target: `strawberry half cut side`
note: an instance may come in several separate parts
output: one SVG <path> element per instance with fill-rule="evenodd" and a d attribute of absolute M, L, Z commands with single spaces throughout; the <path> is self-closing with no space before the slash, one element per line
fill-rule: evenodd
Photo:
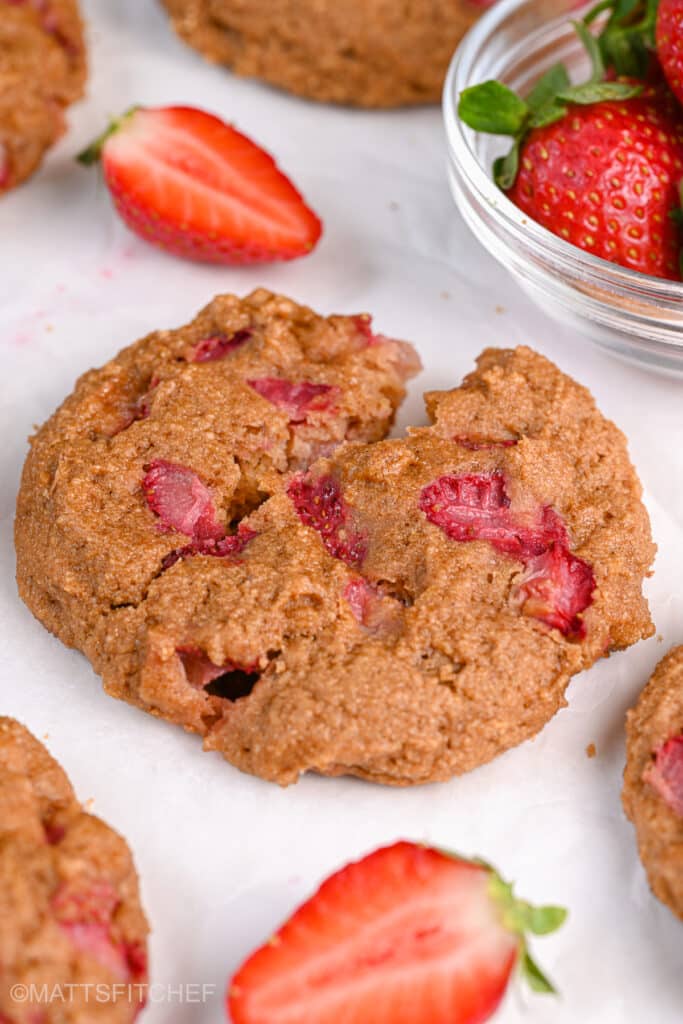
<path fill-rule="evenodd" d="M 215 116 L 195 108 L 178 106 L 161 108 L 135 107 L 111 123 L 108 129 L 77 158 L 86 166 L 101 161 L 106 183 L 122 220 L 139 236 L 174 255 L 188 259 L 223 264 L 243 264 L 293 259 L 311 252 L 322 232 L 321 222 L 271 156 L 239 131 Z"/>
<path fill-rule="evenodd" d="M 335 873 L 272 937 L 243 964 L 230 983 L 226 1003 L 233 1024 L 357 1024 L 483 1024 L 498 1008 L 515 967 L 519 968 L 534 990 L 553 993 L 554 988 L 527 953 L 526 933 L 545 934 L 559 928 L 567 914 L 559 907 L 534 907 L 515 898 L 511 889 L 489 865 L 404 841 L 376 851 Z"/>

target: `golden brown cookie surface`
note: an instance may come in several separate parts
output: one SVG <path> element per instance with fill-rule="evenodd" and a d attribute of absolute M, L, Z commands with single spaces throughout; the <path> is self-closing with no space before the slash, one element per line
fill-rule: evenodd
<path fill-rule="evenodd" d="M 0 193 L 20 183 L 37 169 L 45 151 L 63 134 L 65 124 L 64 109 L 82 95 L 86 74 L 86 58 L 82 24 L 76 0 L 25 0 L 21 3 L 0 0 Z"/>
<path fill-rule="evenodd" d="M 683 646 L 671 650 L 656 667 L 655 672 L 627 717 L 627 760 L 622 797 L 625 811 L 635 826 L 640 854 L 653 893 L 683 920 Z"/>
<path fill-rule="evenodd" d="M 240 75 L 259 78 L 302 96 L 318 100 L 369 107 L 386 107 L 439 102 L 447 66 L 458 42 L 486 5 L 468 0 L 414 0 L 401 4 L 386 0 L 210 0 L 163 0 L 178 34 L 211 61 L 227 65 Z"/>
<path fill-rule="evenodd" d="M 83 811 L 64 772 L 38 741 L 14 719 L 0 718 L 0 959 L 3 983 L 0 987 L 0 1020 L 16 1024 L 39 1020 L 45 1024 L 127 1024 L 137 1018 L 147 979 L 147 923 L 140 905 L 137 878 L 128 847 L 122 838 L 97 818 Z M 108 998 L 93 999 L 96 985 L 101 985 Z M 22 992 L 21 1002 L 12 999 L 12 990 Z M 45 993 L 57 994 L 50 1000 Z"/>
<path fill-rule="evenodd" d="M 345 317 L 326 322 L 289 304 L 284 319 L 268 320 L 278 299 L 261 292 L 246 302 L 222 300 L 191 327 L 150 337 L 80 382 L 76 392 L 34 439 L 18 501 L 17 544 L 20 590 L 31 609 L 61 638 L 86 652 L 110 693 L 191 729 L 238 767 L 285 784 L 307 771 L 356 774 L 394 784 L 425 782 L 468 770 L 537 732 L 560 706 L 568 679 L 610 650 L 625 647 L 653 631 L 641 587 L 653 555 L 649 523 L 621 433 L 600 415 L 589 393 L 529 349 L 488 350 L 462 388 L 427 396 L 434 426 L 413 430 L 403 439 L 381 441 L 414 364 L 406 347 L 371 334 L 367 322 Z M 191 360 L 214 344 L 218 357 L 198 365 Z M 358 441 L 335 447 L 352 424 Z M 311 337 L 320 360 L 313 381 Z"/>

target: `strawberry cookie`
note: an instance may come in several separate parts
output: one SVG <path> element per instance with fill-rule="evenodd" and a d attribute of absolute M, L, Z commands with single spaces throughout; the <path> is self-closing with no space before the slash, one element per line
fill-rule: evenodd
<path fill-rule="evenodd" d="M 458 41 L 492 0 L 411 0 L 398 6 L 387 0 L 253 0 L 162 0 L 179 35 L 211 61 L 226 65 L 241 75 L 257 78 L 311 99 L 368 107 L 386 107 L 439 102 L 446 70 Z"/>
<path fill-rule="evenodd" d="M 641 586 L 653 556 L 648 520 L 621 433 L 601 416 L 588 392 L 531 350 L 487 351 L 460 389 L 426 396 L 433 426 L 410 431 L 406 438 L 381 442 L 416 360 L 410 348 L 373 334 L 366 318 L 322 318 L 262 291 L 243 302 L 224 296 L 187 329 L 152 336 L 88 376 L 33 441 L 19 497 L 16 530 L 20 592 L 35 614 L 64 641 L 86 652 L 110 693 L 201 734 L 206 745 L 244 770 L 287 785 L 306 771 L 355 774 L 394 785 L 427 782 L 471 769 L 537 732 L 563 703 L 568 678 L 611 650 L 625 647 L 653 631 Z"/>
<path fill-rule="evenodd" d="M 18 500 L 16 534 L 19 592 L 40 620 L 68 644 L 86 650 L 115 694 L 140 702 L 138 669 L 121 670 L 121 660 L 134 660 L 139 652 L 123 644 L 123 625 L 169 597 L 177 579 L 191 574 L 199 591 L 176 608 L 158 609 L 158 624 L 147 622 L 150 639 L 163 629 L 166 614 L 190 613 L 195 600 L 220 601 L 222 590 L 212 591 L 214 572 L 223 583 L 231 578 L 225 567 L 240 567 L 257 528 L 248 517 L 277 489 L 281 476 L 304 470 L 319 456 L 331 453 L 343 440 L 372 441 L 385 437 L 404 394 L 404 382 L 420 367 L 412 346 L 373 333 L 368 315 L 321 317 L 285 298 L 260 289 L 243 300 L 227 295 L 216 298 L 191 324 L 174 331 L 158 331 L 127 349 L 101 369 L 86 373 L 62 407 L 33 438 Z M 286 536 L 268 548 L 274 558 L 274 583 L 281 588 L 289 584 L 277 552 L 294 546 Z M 258 618 L 275 612 L 265 595 L 257 608 Z M 237 608 L 247 608 L 246 597 L 235 593 Z M 183 687 L 206 701 L 203 688 Z M 194 647 L 191 636 L 176 645 Z M 151 701 L 160 714 L 171 712 Z"/>
<path fill-rule="evenodd" d="M 0 718 L 0 959 L 3 983 L 0 987 L 0 1021 L 10 1024 L 101 1024 L 128 1024 L 136 1019 L 144 1001 L 147 978 L 147 923 L 140 905 L 137 877 L 128 847 L 122 838 L 97 818 L 83 811 L 64 772 L 38 741 L 22 726 L 11 718 Z M 97 985 L 100 999 L 93 998 Z M 21 1002 L 12 996 L 21 993 Z"/>
<path fill-rule="evenodd" d="M 627 760 L 622 797 L 626 813 L 636 828 L 640 855 L 653 891 L 679 918 L 683 919 L 683 647 L 676 647 L 660 662 L 634 708 L 627 713 Z"/>
<path fill-rule="evenodd" d="M 0 0 L 0 194 L 27 178 L 39 165 L 46 150 L 61 136 L 65 128 L 64 109 L 82 95 L 86 74 L 86 61 L 83 31 L 76 0 Z"/>

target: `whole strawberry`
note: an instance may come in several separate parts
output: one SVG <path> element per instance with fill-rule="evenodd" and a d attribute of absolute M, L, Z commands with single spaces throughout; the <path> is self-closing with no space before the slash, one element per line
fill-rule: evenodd
<path fill-rule="evenodd" d="M 129 228 L 149 242 L 183 258 L 214 263 L 241 264 L 293 259 L 308 254 L 318 241 L 322 230 L 320 221 L 285 175 L 278 169 L 272 157 L 240 132 L 209 113 L 190 107 L 134 108 L 117 120 L 77 159 L 88 166 L 101 159 L 105 180 L 118 211 Z"/>
<path fill-rule="evenodd" d="M 494 168 L 495 179 L 519 208 L 553 233 L 588 252 L 628 268 L 662 278 L 680 280 L 680 182 L 683 177 L 683 115 L 666 85 L 627 81 L 604 81 L 604 68 L 598 44 L 582 25 L 578 27 L 594 60 L 594 72 L 589 82 L 573 87 L 562 64 L 551 69 L 524 102 L 500 83 L 489 82 L 462 92 L 459 109 L 461 118 L 474 129 L 514 136 L 513 149 Z"/>
<path fill-rule="evenodd" d="M 517 967 L 537 992 L 553 992 L 553 988 L 527 953 L 525 933 L 544 934 L 559 928 L 567 913 L 559 907 L 534 907 L 513 897 L 512 888 L 489 866 L 404 841 L 373 853 L 333 874 L 310 900 L 297 910 L 270 940 L 242 965 L 229 986 L 227 1005 L 232 1024 L 375 1024 L 380 1021 L 392 1024 L 482 1024 L 496 1011 L 513 972 Z"/>

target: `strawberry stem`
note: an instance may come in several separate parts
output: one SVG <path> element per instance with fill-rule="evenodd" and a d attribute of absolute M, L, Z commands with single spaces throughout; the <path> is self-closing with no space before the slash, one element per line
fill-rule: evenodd
<path fill-rule="evenodd" d="M 76 157 L 77 161 L 85 166 L 91 166 L 99 161 L 101 156 L 102 151 L 108 139 L 118 132 L 132 116 L 135 112 L 142 108 L 139 106 L 133 106 L 120 116 L 111 120 L 104 132 L 100 135 L 82 151 Z"/>
<path fill-rule="evenodd" d="M 655 48 L 655 27 L 659 0 L 602 0 L 584 16 L 583 24 L 588 26 L 607 10 L 611 15 L 597 38 L 604 63 L 619 75 L 642 79 L 647 77 Z"/>

